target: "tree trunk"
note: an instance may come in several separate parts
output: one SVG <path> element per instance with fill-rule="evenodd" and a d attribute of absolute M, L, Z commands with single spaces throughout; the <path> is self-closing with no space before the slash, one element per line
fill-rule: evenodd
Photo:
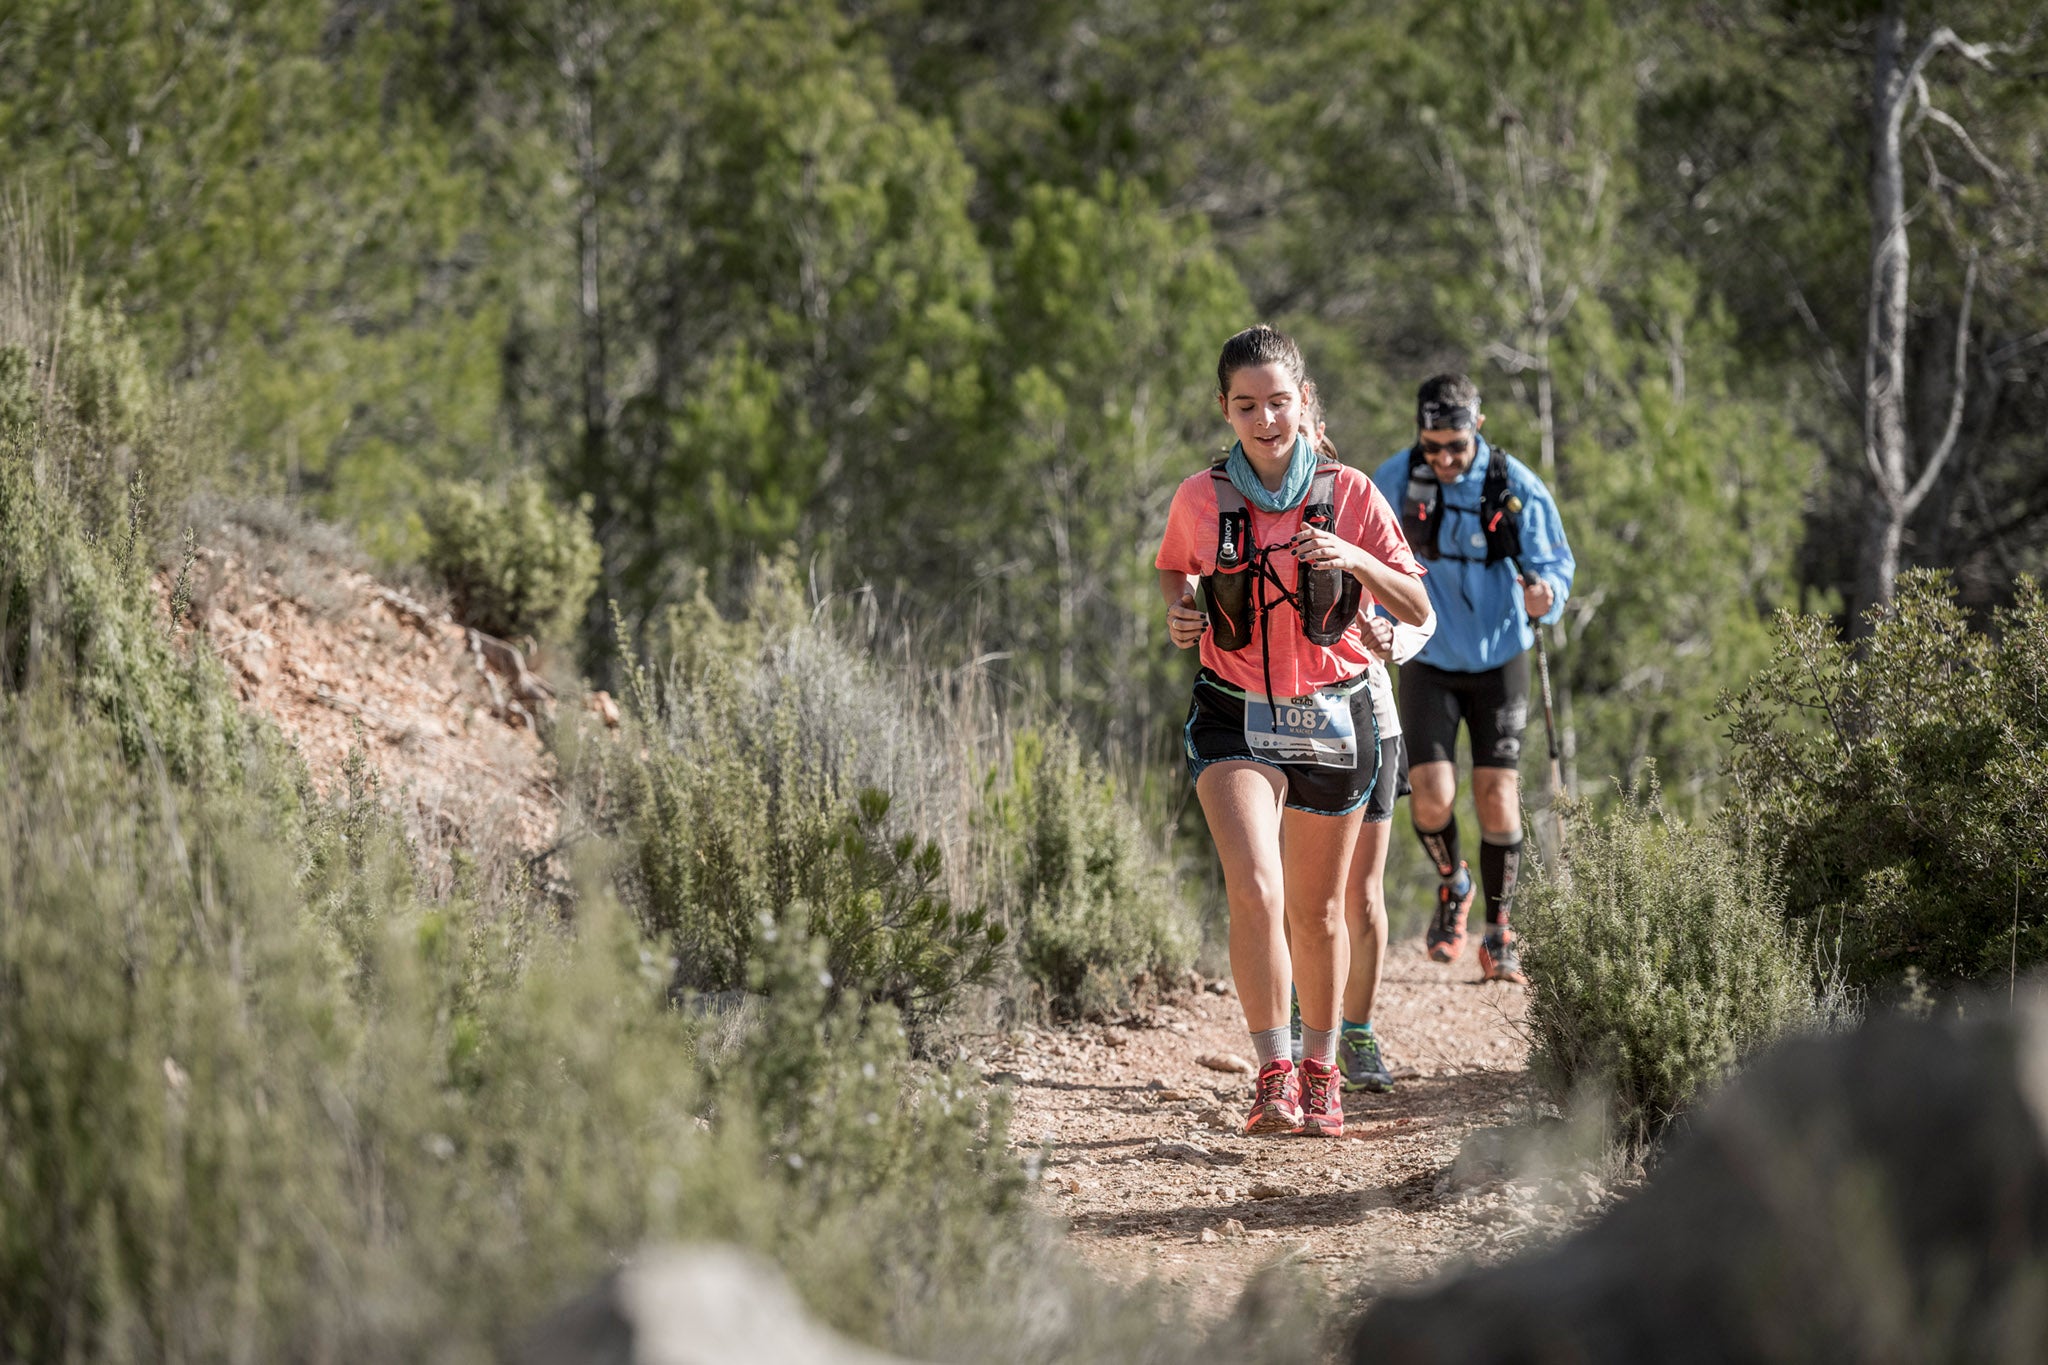
<path fill-rule="evenodd" d="M 1869 635 L 1871 629 L 1867 614 L 1871 607 L 1889 603 L 1893 597 L 1901 559 L 1905 520 L 1893 505 L 1880 496 L 1872 499 L 1858 568 L 1857 593 L 1851 627 L 1852 639 Z"/>
<path fill-rule="evenodd" d="M 1873 605 L 1890 601 L 1898 571 L 1905 516 L 1903 498 L 1908 486 L 1905 399 L 1905 360 L 1910 264 L 1904 196 L 1901 119 L 1904 98 L 1906 25 L 1902 0 L 1892 0 L 1876 25 L 1870 111 L 1872 143 L 1868 196 L 1871 224 L 1870 296 L 1864 363 L 1865 456 L 1876 481 L 1876 504 L 1860 563 L 1851 623 L 1852 634 L 1866 633 L 1865 611 Z"/>
<path fill-rule="evenodd" d="M 601 289 L 599 162 L 595 124 L 595 75 L 586 52 L 582 56 L 574 87 L 574 137 L 578 168 L 577 240 L 579 257 L 578 301 L 582 343 L 583 456 L 592 478 L 588 486 L 599 489 L 608 487 L 603 466 L 608 438 L 608 406 L 605 322 Z M 610 499 L 600 492 L 600 502 L 609 505 Z"/>
<path fill-rule="evenodd" d="M 575 159 L 577 279 L 582 425 L 576 486 L 591 497 L 592 526 L 602 548 L 599 591 L 593 594 L 585 617 L 590 639 L 609 642 L 613 637 L 610 606 L 623 597 L 618 530 L 621 503 L 617 490 L 619 471 L 611 466 L 606 322 L 601 284 L 601 178 L 603 171 L 597 128 L 598 65 L 604 40 L 588 10 L 579 10 L 574 28 L 562 35 L 564 54 L 558 67 L 568 83 L 570 138 Z"/>
<path fill-rule="evenodd" d="M 1075 575 L 1066 510 L 1074 504 L 1069 496 L 1074 482 L 1063 467 L 1055 470 L 1054 485 L 1061 494 L 1049 510 L 1047 520 L 1055 555 L 1056 590 L 1058 618 L 1058 668 L 1055 682 L 1056 704 L 1063 709 L 1073 706 L 1076 677 L 1076 596 Z"/>
<path fill-rule="evenodd" d="M 1560 498 L 1560 476 L 1557 463 L 1558 421 L 1554 392 L 1551 339 L 1571 310 L 1578 293 L 1578 282 L 1567 287 L 1556 306 L 1548 299 L 1546 250 L 1537 213 L 1527 203 L 1528 172 L 1525 126 L 1518 120 L 1505 124 L 1503 135 L 1514 194 L 1511 202 L 1496 206 L 1496 221 L 1509 265 L 1519 265 L 1525 294 L 1526 347 L 1510 348 L 1511 364 L 1535 372 L 1540 471 L 1554 498 Z M 1547 767 L 1548 804 L 1554 808 L 1560 796 L 1576 792 L 1576 746 L 1566 669 L 1550 669 L 1554 717 L 1560 729 L 1562 793 L 1551 783 Z M 1597 177 L 1588 197 L 1597 199 L 1605 179 Z M 1541 646 L 1542 624 L 1534 624 Z M 1566 633 L 1559 629 L 1553 637 L 1561 641 Z"/>

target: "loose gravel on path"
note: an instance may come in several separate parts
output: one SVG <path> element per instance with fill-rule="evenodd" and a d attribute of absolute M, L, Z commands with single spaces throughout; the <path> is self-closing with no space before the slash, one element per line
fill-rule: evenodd
<path fill-rule="evenodd" d="M 1152 1276 L 1192 1289 L 1197 1311 L 1222 1314 L 1258 1269 L 1282 1257 L 1305 1263 L 1334 1294 L 1373 1294 L 1422 1280 L 1460 1263 L 1492 1261 L 1583 1220 L 1608 1196 L 1594 1174 L 1553 1171 L 1450 1176 L 1461 1142 L 1476 1129 L 1532 1122 L 1541 1099 L 1528 1071 L 1524 988 L 1478 982 L 1472 961 L 1434 965 L 1416 941 L 1393 945 L 1374 1025 L 1391 1060 L 1416 1069 L 1389 1094 L 1348 1094 L 1344 1139 L 1242 1138 L 1236 1132 L 1249 1105 L 1251 1076 L 1217 1072 L 1196 1059 L 1216 1054 L 1251 1055 L 1238 1000 L 1210 986 L 1114 1024 L 1018 1031 L 1001 1040 L 986 1062 L 992 1079 L 1013 1089 L 1012 1137 L 1033 1171 L 1038 1205 L 1068 1223 L 1076 1249 L 1105 1275 L 1127 1284 Z"/>

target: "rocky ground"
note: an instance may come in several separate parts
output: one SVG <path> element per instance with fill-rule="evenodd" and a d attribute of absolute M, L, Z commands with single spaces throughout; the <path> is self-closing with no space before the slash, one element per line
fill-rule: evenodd
<path fill-rule="evenodd" d="M 344 781 L 344 760 L 359 744 L 376 775 L 380 798 L 401 814 L 429 871 L 445 873 L 455 845 L 542 854 L 556 839 L 562 808 L 549 755 L 534 731 L 536 718 L 555 705 L 552 687 L 530 666 L 531 652 L 462 627 L 441 605 L 385 584 L 341 559 L 228 526 L 219 535 L 227 544 L 201 546 L 186 576 L 192 598 L 190 639 L 221 659 L 245 704 L 269 717 L 298 749 L 316 786 L 331 793 Z M 169 602 L 177 573 L 167 568 L 158 578 L 160 596 Z"/>
<path fill-rule="evenodd" d="M 1334 1294 L 1371 1296 L 1467 1264 L 1491 1262 L 1582 1223 L 1612 1197 L 1603 1171 L 1537 1139 L 1562 1130 L 1546 1116 L 1527 1068 L 1523 988 L 1478 984 L 1470 960 L 1444 967 L 1427 961 L 1419 941 L 1394 945 L 1375 1025 L 1402 1076 L 1391 1094 L 1346 1096 L 1347 1124 L 1343 1140 L 1237 1136 L 1250 1097 L 1249 1048 L 1238 1000 L 1218 981 L 1111 1025 L 1015 1032 L 995 1042 L 985 1065 L 1014 1092 L 1013 1137 L 1032 1167 L 1042 1208 L 1067 1222 L 1075 1245 L 1103 1274 L 1127 1283 L 1154 1276 L 1192 1290 L 1197 1311 L 1225 1313 L 1254 1272 L 1281 1257 L 1305 1264 Z M 1242 1074 L 1214 1069 L 1236 1060 Z"/>

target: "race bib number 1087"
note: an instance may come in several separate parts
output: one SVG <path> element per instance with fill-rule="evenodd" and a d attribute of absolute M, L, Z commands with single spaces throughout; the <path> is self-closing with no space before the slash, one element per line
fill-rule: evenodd
<path fill-rule="evenodd" d="M 1350 769 L 1357 767 L 1357 740 L 1348 695 L 1320 692 L 1308 696 L 1270 700 L 1248 692 L 1246 699 L 1246 738 L 1252 753 L 1273 762 Z"/>

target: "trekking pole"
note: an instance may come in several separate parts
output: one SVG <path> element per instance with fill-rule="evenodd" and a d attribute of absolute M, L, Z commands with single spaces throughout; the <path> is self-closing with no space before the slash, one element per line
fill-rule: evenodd
<path fill-rule="evenodd" d="M 1554 715 L 1554 704 L 1547 650 L 1541 622 L 1532 614 L 1529 619 L 1534 636 L 1541 696 L 1543 708 L 1552 788 L 1552 814 L 1557 826 L 1560 855 L 1564 846 L 1564 824 L 1562 815 L 1557 808 L 1557 801 L 1564 791 L 1561 775 L 1561 746 Z M 1525 588 L 1530 581 L 1516 560 L 1510 561 L 1519 584 Z"/>
<path fill-rule="evenodd" d="M 1553 695 L 1547 651 L 1540 622 L 1532 618 L 1531 622 L 1535 637 L 1535 644 L 1554 797 L 1563 791 L 1561 776 L 1561 746 L 1555 722 Z"/>

